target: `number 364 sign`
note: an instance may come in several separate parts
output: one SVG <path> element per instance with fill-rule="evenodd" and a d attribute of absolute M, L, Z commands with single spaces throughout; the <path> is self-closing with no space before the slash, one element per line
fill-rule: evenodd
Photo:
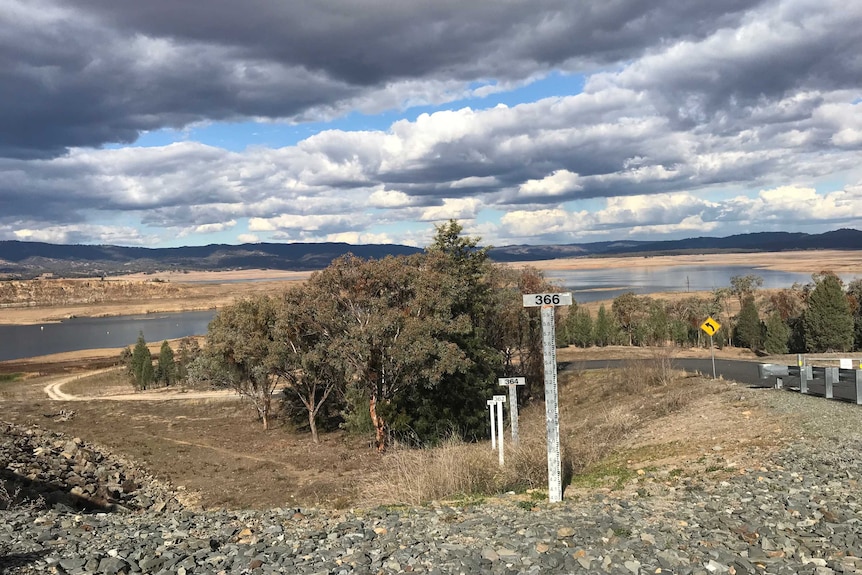
<path fill-rule="evenodd" d="M 529 307 L 557 306 L 564 305 L 572 305 L 572 295 L 569 291 L 564 293 L 529 294 L 523 295 L 523 307 Z"/>

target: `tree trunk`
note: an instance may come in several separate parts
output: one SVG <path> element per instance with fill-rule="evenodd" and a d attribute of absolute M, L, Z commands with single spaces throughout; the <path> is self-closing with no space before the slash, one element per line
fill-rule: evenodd
<path fill-rule="evenodd" d="M 262 400 L 262 403 L 258 409 L 260 416 L 262 420 L 264 430 L 269 430 L 269 411 L 270 411 L 268 402 Z"/>
<path fill-rule="evenodd" d="M 386 448 L 385 427 L 385 423 L 382 417 L 378 413 L 376 407 L 377 403 L 377 399 L 375 395 L 372 395 L 370 399 L 370 415 L 372 423 L 375 428 L 375 436 L 377 451 L 382 454 Z"/>
<path fill-rule="evenodd" d="M 319 443 L 319 438 L 317 429 L 316 424 L 316 412 L 312 409 L 308 409 L 308 418 L 312 439 L 315 444 Z"/>

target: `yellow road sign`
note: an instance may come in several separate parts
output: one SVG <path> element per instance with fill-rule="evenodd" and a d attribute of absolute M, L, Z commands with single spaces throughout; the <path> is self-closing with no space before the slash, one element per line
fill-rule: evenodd
<path fill-rule="evenodd" d="M 720 328 L 722 325 L 711 317 L 709 317 L 701 324 L 700 328 L 710 336 L 714 335 Z"/>

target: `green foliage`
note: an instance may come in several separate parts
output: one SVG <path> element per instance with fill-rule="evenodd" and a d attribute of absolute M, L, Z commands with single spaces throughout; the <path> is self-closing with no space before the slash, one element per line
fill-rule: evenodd
<path fill-rule="evenodd" d="M 125 368 L 127 373 L 131 376 L 132 370 L 131 364 L 132 358 L 133 353 L 131 348 L 127 346 L 121 351 L 119 359 L 119 365 Z"/>
<path fill-rule="evenodd" d="M 804 313 L 803 320 L 806 346 L 809 352 L 846 351 L 852 348 L 854 333 L 854 320 L 852 316 L 848 299 L 844 292 L 841 280 L 835 275 L 829 272 L 825 272 L 814 277 L 815 285 L 808 298 L 808 307 Z"/>
<path fill-rule="evenodd" d="M 854 320 L 854 349 L 858 350 L 862 349 L 862 279 L 855 279 L 848 284 L 847 293 L 847 297 Z"/>
<path fill-rule="evenodd" d="M 228 381 L 262 410 L 273 384 L 280 382 L 306 409 L 312 435 L 316 440 L 316 420 L 321 411 L 339 412 L 331 403 L 341 404 L 345 429 L 364 429 L 371 420 L 381 449 L 389 432 L 410 433 L 424 444 L 456 429 L 463 436 L 473 437 L 484 433 L 485 402 L 502 371 L 503 346 L 510 344 L 500 336 L 500 325 L 512 309 L 523 311 L 516 293 L 500 294 L 509 276 L 498 271 L 487 259 L 487 249 L 478 247 L 478 238 L 461 237 L 461 225 L 452 221 L 437 228 L 437 235 L 425 254 L 369 261 L 350 256 L 337 259 L 326 269 L 316 273 L 301 287 L 287 291 L 281 299 L 265 297 L 242 301 L 223 309 L 211 324 L 207 339 L 207 359 L 191 363 L 189 379 L 205 377 Z M 221 369 L 228 374 L 220 377 L 212 372 Z"/>
<path fill-rule="evenodd" d="M 201 351 L 200 347 L 196 338 L 192 337 L 185 337 L 181 339 L 178 352 L 178 356 L 176 359 L 176 376 L 178 381 L 186 381 L 188 377 L 188 369 L 191 363 L 200 355 Z"/>
<path fill-rule="evenodd" d="M 737 275 L 730 278 L 731 288 L 731 293 L 737 297 L 741 306 L 743 306 L 745 301 L 748 297 L 753 297 L 755 291 L 763 285 L 763 278 L 756 275 L 747 275 L 743 276 Z"/>
<path fill-rule="evenodd" d="M 141 389 L 146 389 L 152 386 L 155 381 L 155 371 L 152 362 L 151 354 L 149 360 L 145 361 L 142 365 L 139 378 L 139 384 Z"/>
<path fill-rule="evenodd" d="M 737 346 L 742 347 L 747 347 L 753 350 L 759 350 L 762 346 L 762 327 L 755 301 L 753 295 L 748 295 L 744 300 L 737 321 L 735 336 Z"/>
<path fill-rule="evenodd" d="M 583 348 L 590 347 L 593 343 L 593 320 L 588 310 L 584 309 L 578 309 L 572 314 L 572 319 L 569 325 L 569 337 L 572 344 Z"/>
<path fill-rule="evenodd" d="M 805 341 L 804 324 L 802 316 L 798 317 L 790 317 L 787 321 L 790 332 L 788 340 L 789 353 L 806 353 L 807 351 Z"/>
<path fill-rule="evenodd" d="M 665 303 L 651 298 L 647 298 L 647 316 L 645 319 L 645 327 L 644 334 L 639 341 L 642 344 L 655 346 L 664 345 L 670 338 L 671 331 L 670 324 L 670 320 Z"/>
<path fill-rule="evenodd" d="M 174 357 L 174 352 L 166 339 L 161 345 L 155 375 L 156 380 L 166 386 L 174 385 L 177 381 L 177 366 Z"/>
<path fill-rule="evenodd" d="M 369 402 L 370 398 L 365 390 L 358 386 L 350 385 L 346 387 L 345 396 L 344 408 L 342 412 L 343 421 L 341 427 L 350 434 L 359 435 L 368 435 L 374 433 L 374 425 L 371 419 L 369 409 Z"/>
<path fill-rule="evenodd" d="M 267 295 L 240 300 L 222 309 L 210 323 L 207 336 L 208 352 L 214 359 L 212 366 L 226 368 L 228 373 L 217 377 L 226 379 L 238 394 L 248 399 L 256 409 L 264 428 L 268 430 L 272 411 L 272 394 L 277 383 L 271 368 L 272 330 L 277 318 L 275 301 Z"/>
<path fill-rule="evenodd" d="M 789 343 L 791 332 L 790 328 L 777 312 L 773 312 L 768 318 L 766 324 L 766 332 L 763 349 L 770 354 L 786 354 L 789 350 Z"/>
<path fill-rule="evenodd" d="M 484 332 L 486 341 L 503 356 L 505 365 L 503 375 L 518 375 L 526 378 L 526 385 L 521 392 L 525 398 L 540 398 L 544 396 L 541 316 L 538 308 L 523 308 L 521 294 L 554 292 L 559 290 L 546 280 L 542 272 L 529 266 L 516 270 L 497 268 L 491 268 L 492 277 L 489 281 L 493 287 L 491 295 L 494 300 L 493 311 L 487 318 Z"/>
<path fill-rule="evenodd" d="M 17 372 L 13 372 L 15 373 L 10 373 L 0 374 L 0 382 L 14 382 L 23 377 L 23 373 Z"/>
<path fill-rule="evenodd" d="M 640 297 L 632 292 L 628 292 L 619 296 L 613 300 L 611 309 L 614 317 L 622 332 L 627 338 L 627 345 L 644 345 L 643 341 L 638 341 L 638 338 L 645 339 L 647 329 L 644 325 L 644 321 L 647 310 L 647 305 L 648 299 Z"/>
<path fill-rule="evenodd" d="M 611 317 L 608 313 L 603 303 L 598 310 L 596 319 L 593 325 L 593 341 L 596 346 L 603 347 L 614 344 L 616 340 L 616 329 L 613 321 Z"/>
<path fill-rule="evenodd" d="M 205 388 L 209 387 L 219 389 L 235 388 L 240 385 L 241 374 L 235 366 L 228 363 L 224 357 L 207 348 L 190 362 L 187 368 L 186 382 L 191 386 L 197 388 Z"/>
<path fill-rule="evenodd" d="M 148 348 L 142 332 L 139 332 L 138 339 L 129 359 L 129 372 L 132 382 L 136 389 L 143 390 L 147 389 L 153 384 L 155 377 L 152 361 L 152 356 Z"/>

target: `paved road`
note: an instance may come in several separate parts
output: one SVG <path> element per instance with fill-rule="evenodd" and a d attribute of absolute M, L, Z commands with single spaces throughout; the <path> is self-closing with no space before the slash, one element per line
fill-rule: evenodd
<path fill-rule="evenodd" d="M 758 363 L 745 361 L 716 359 L 715 364 L 716 376 L 744 384 L 758 386 L 764 383 L 759 379 L 758 368 Z M 656 360 L 646 359 L 637 359 L 633 360 L 594 360 L 559 362 L 559 371 L 570 369 L 600 369 L 609 368 L 614 369 L 633 362 L 652 362 Z M 707 376 L 712 376 L 712 363 L 710 359 L 676 359 L 672 361 L 674 368 L 692 372 L 698 372 Z"/>

